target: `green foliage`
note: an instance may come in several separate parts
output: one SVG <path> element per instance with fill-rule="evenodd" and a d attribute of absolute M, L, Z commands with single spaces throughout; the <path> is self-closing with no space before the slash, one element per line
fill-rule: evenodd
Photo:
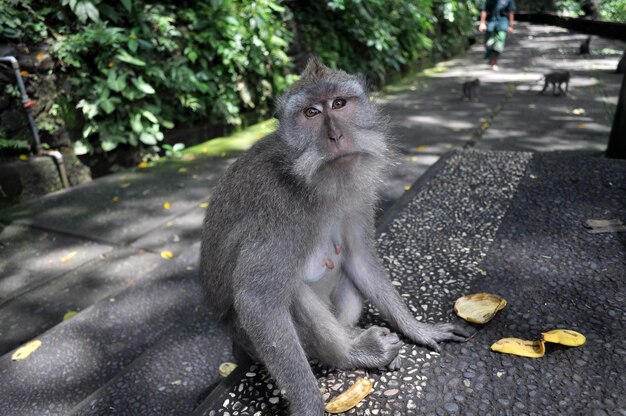
<path fill-rule="evenodd" d="M 38 42 L 44 40 L 49 34 L 45 21 L 45 16 L 52 12 L 53 8 L 38 8 L 34 10 L 31 0 L 0 0 L 0 37 L 16 40 L 27 39 L 32 42 Z"/>
<path fill-rule="evenodd" d="M 473 31 L 472 23 L 474 6 L 472 2 L 438 1 L 371 0 L 366 2 L 358 0 L 335 0 L 324 2 L 303 2 L 295 0 L 289 0 L 285 2 L 292 11 L 297 27 L 297 36 L 300 49 L 320 56 L 326 64 L 352 72 L 366 73 L 370 79 L 376 83 L 382 83 L 390 70 L 398 71 L 413 61 L 427 56 L 432 48 L 443 49 L 448 41 L 459 42 L 458 34 L 466 35 Z M 440 25 L 448 25 L 453 31 L 443 33 L 439 31 Z M 434 37 L 438 33 L 443 36 Z"/>
<path fill-rule="evenodd" d="M 137 0 L 122 1 L 123 7 L 115 9 L 95 1 L 83 0 L 64 0 L 63 4 L 67 5 L 85 25 L 69 26 L 69 33 L 55 44 L 54 54 L 62 63 L 72 85 L 70 99 L 82 113 L 85 123 L 81 142 L 77 148 L 83 152 L 99 147 L 107 153 L 122 144 L 154 146 L 164 138 L 163 131 L 179 123 L 207 122 L 241 124 L 241 111 L 253 109 L 261 114 L 268 112 L 273 93 L 286 87 L 286 74 L 290 61 L 286 54 L 290 37 L 283 24 L 285 9 L 272 1 L 188 1 L 173 5 Z"/>
<path fill-rule="evenodd" d="M 5 136 L 4 130 L 0 129 L 0 150 L 8 149 L 11 150 L 22 150 L 27 151 L 31 148 L 27 140 L 21 140 L 7 139 Z"/>
<path fill-rule="evenodd" d="M 228 124 L 236 126 L 251 118 L 248 113 L 263 117 L 269 115 L 273 98 L 294 81 L 292 57 L 300 64 L 310 54 L 317 54 L 330 66 L 366 74 L 373 83 L 382 84 L 390 73 L 404 70 L 413 62 L 456 49 L 474 29 L 475 1 L 429 0 L 332 0 L 313 2 L 293 0 L 183 0 L 176 2 L 157 0 L 121 0 L 117 2 L 98 0 L 62 0 L 53 6 L 42 0 L 0 0 L 0 26 L 4 37 L 32 44 L 46 39 L 53 42 L 52 54 L 61 73 L 60 83 L 63 87 L 55 103 L 47 107 L 47 117 L 39 120 L 40 129 L 52 131 L 64 120 L 67 127 L 83 129 L 75 147 L 78 153 L 109 152 L 131 146 L 152 151 L 158 149 L 176 155 L 181 147 L 161 145 L 165 130 L 181 124 Z"/>
<path fill-rule="evenodd" d="M 626 0 L 602 0 L 601 5 L 600 14 L 602 19 L 622 23 L 626 23 Z"/>

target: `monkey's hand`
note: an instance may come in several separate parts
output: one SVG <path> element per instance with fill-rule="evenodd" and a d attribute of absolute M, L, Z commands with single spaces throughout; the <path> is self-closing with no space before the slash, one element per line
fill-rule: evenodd
<path fill-rule="evenodd" d="M 487 28 L 486 24 L 483 22 L 480 23 L 478 28 L 479 32 L 485 32 Z"/>
<path fill-rule="evenodd" d="M 411 331 L 405 335 L 415 343 L 426 347 L 437 352 L 440 350 L 438 343 L 441 342 L 451 341 L 456 342 L 464 342 L 475 333 L 476 330 L 448 323 L 426 324 L 417 322 L 417 326 Z"/>

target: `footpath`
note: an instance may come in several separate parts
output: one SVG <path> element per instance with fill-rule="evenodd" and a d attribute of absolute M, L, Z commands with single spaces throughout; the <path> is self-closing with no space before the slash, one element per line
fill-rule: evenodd
<path fill-rule="evenodd" d="M 622 76 L 612 73 L 626 44 L 594 36 L 591 56 L 578 56 L 578 45 L 586 36 L 555 27 L 519 24 L 496 73 L 487 68 L 477 44 L 464 57 L 444 62 L 376 95 L 394 123 L 402 158 L 386 188 L 378 228 L 379 251 L 394 283 L 418 319 L 435 322 L 455 320 L 451 304 L 460 295 L 480 291 L 496 292 L 508 300 L 509 306 L 467 343 L 445 345 L 440 355 L 406 343 L 402 350 L 403 368 L 398 371 L 344 371 L 315 367 L 322 392 L 329 399 L 366 373 L 374 382 L 374 392 L 349 415 L 475 414 L 488 415 L 626 415 L 626 351 L 621 342 L 626 336 L 626 233 L 591 234 L 582 226 L 586 219 L 620 219 L 626 223 L 626 162 L 603 159 Z M 224 382 L 217 370 L 221 362 L 232 361 L 229 338 L 214 324 L 196 280 L 201 221 L 213 187 L 233 158 L 195 157 L 113 175 L 0 212 L 0 415 L 284 415 L 285 402 L 270 378 L 257 366 L 241 368 Z M 544 358 L 535 360 L 494 353 L 487 347 L 500 337 L 528 338 L 560 326 L 587 334 L 587 344 L 579 348 L 550 347 Z M 542 74 L 555 70 L 570 70 L 572 77 L 568 96 L 539 95 Z M 480 101 L 463 101 L 461 82 L 476 78 L 481 82 Z M 31 340 L 41 341 L 40 347 L 24 360 L 12 361 L 13 350 Z M 375 310 L 368 308 L 361 324 L 380 323 Z"/>

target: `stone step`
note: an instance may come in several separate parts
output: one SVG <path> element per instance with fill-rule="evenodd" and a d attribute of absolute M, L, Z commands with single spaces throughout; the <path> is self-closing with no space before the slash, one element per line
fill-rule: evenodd
<path fill-rule="evenodd" d="M 30 290 L 22 292 L 0 305 L 0 354 L 3 354 L 61 322 L 68 311 L 82 311 L 102 299 L 146 279 L 153 279 L 159 272 L 159 268 L 168 261 L 156 254 L 147 252 L 134 248 L 120 248 L 99 255 L 92 261 L 38 286 L 32 286 Z M 13 275 L 18 277 L 27 272 L 23 270 Z M 102 246 L 97 245 L 95 249 L 97 253 Z M 84 249 L 78 248 L 78 252 Z"/>
<path fill-rule="evenodd" d="M 204 300 L 197 278 L 197 261 L 198 243 L 179 257 L 163 263 L 151 272 L 151 277 L 125 288 L 118 293 L 106 297 L 67 321 L 62 322 L 35 338 L 41 341 L 41 347 L 22 361 L 12 361 L 10 352 L 0 358 L 0 383 L 3 387 L 0 397 L 0 415 L 66 415 L 78 404 L 130 364 L 187 316 L 192 316 Z M 134 264 L 134 270 L 139 273 L 141 264 Z"/>
<path fill-rule="evenodd" d="M 216 326 L 213 317 L 204 304 L 199 304 L 179 322 L 152 347 L 119 373 L 106 384 L 86 398 L 73 409 L 70 416 L 189 415 L 202 399 L 221 379 L 217 369 L 222 362 L 233 361 L 231 353 L 231 342 L 227 334 Z"/>

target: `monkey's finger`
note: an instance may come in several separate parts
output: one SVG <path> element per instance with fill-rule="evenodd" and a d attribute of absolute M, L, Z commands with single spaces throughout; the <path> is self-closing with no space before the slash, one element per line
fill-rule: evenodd
<path fill-rule="evenodd" d="M 476 330 L 472 328 L 449 323 L 443 324 L 436 324 L 436 328 L 440 333 L 445 334 L 460 336 L 466 338 L 472 335 Z"/>

